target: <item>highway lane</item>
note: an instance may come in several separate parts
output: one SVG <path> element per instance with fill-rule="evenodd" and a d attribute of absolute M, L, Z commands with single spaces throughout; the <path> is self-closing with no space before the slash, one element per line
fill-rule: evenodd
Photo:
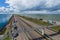
<path fill-rule="evenodd" d="M 40 29 L 44 27 L 37 24 L 27 20 L 20 17 L 20 19 L 21 19 L 33 27 Z M 57 33 L 53 31 L 46 28 L 44 29 L 45 33 L 45 34 L 49 35 Z M 54 40 L 60 40 L 60 34 L 59 35 L 49 36 Z"/>
<path fill-rule="evenodd" d="M 42 36 L 30 28 L 27 24 L 22 21 L 21 21 L 19 17 L 15 16 L 16 20 L 17 19 L 18 22 L 19 20 L 19 24 L 20 23 L 25 26 L 22 26 L 22 27 L 24 31 L 24 32 L 28 32 L 28 33 L 32 39 L 33 40 L 46 40 L 44 39 L 45 38 L 41 39 Z M 16 18 L 16 17 L 17 17 L 18 18 Z M 17 25 L 18 25 L 18 24 L 17 23 Z"/>
<path fill-rule="evenodd" d="M 53 40 L 60 40 L 60 34 L 59 34 L 55 32 L 45 28 L 45 33 L 50 36 Z"/>
<path fill-rule="evenodd" d="M 16 24 L 17 28 L 18 26 L 18 30 L 19 36 L 15 39 L 20 40 L 28 40 L 28 39 L 23 30 L 23 28 L 20 28 L 23 26 L 15 16 L 14 15 L 14 20 L 17 21 Z"/>
<path fill-rule="evenodd" d="M 24 26 L 25 24 L 24 29 L 26 30 L 25 33 L 27 31 L 29 35 L 30 35 L 32 39 L 39 38 L 42 36 L 40 35 L 36 32 L 33 30 L 27 25 L 23 22 L 21 21 L 23 24 Z"/>

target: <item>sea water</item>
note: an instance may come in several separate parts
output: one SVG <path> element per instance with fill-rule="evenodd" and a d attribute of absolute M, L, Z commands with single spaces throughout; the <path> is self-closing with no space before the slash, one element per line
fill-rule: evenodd
<path fill-rule="evenodd" d="M 45 20 L 49 20 L 60 21 L 60 14 L 20 14 L 20 15 L 28 17 L 37 18 L 35 19 L 40 19 L 41 18 Z"/>
<path fill-rule="evenodd" d="M 10 14 L 0 14 L 0 31 L 6 26 L 9 20 L 12 15 Z"/>

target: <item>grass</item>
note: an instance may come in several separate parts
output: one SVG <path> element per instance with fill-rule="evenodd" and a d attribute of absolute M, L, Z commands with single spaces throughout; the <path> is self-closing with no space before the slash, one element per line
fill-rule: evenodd
<path fill-rule="evenodd" d="M 59 26 L 55 26 L 51 28 L 57 31 L 60 31 L 60 25 Z"/>
<path fill-rule="evenodd" d="M 0 35 L 4 34 L 6 30 L 6 28 L 4 28 L 0 33 Z"/>
<path fill-rule="evenodd" d="M 19 16 L 21 17 L 28 20 L 38 24 L 41 25 L 46 26 L 50 25 L 50 24 L 42 20 L 39 20 L 27 17 L 23 16 Z"/>
<path fill-rule="evenodd" d="M 8 36 L 4 39 L 6 40 L 10 40 L 9 36 Z"/>

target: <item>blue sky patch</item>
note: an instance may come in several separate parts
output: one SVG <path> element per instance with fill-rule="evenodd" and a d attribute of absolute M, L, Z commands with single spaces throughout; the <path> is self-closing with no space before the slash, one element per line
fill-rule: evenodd
<path fill-rule="evenodd" d="M 6 2 L 6 0 L 0 0 L 0 7 L 4 7 L 2 6 L 6 7 L 10 5 L 9 4 L 4 2 Z"/>

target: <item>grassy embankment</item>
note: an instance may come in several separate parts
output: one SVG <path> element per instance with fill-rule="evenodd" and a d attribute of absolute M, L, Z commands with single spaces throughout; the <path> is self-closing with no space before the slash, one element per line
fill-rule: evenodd
<path fill-rule="evenodd" d="M 28 20 L 38 24 L 41 25 L 46 26 L 50 25 L 50 24 L 42 20 L 35 19 L 23 16 L 19 16 L 21 17 Z"/>
<path fill-rule="evenodd" d="M 4 29 L 1 31 L 0 30 L 0 35 L 4 34 L 6 30 L 6 28 L 2 28 Z"/>
<path fill-rule="evenodd" d="M 60 25 L 59 26 L 55 26 L 51 28 L 57 31 L 60 31 Z"/>
<path fill-rule="evenodd" d="M 10 40 L 9 36 L 8 36 L 4 39 L 6 40 Z"/>

